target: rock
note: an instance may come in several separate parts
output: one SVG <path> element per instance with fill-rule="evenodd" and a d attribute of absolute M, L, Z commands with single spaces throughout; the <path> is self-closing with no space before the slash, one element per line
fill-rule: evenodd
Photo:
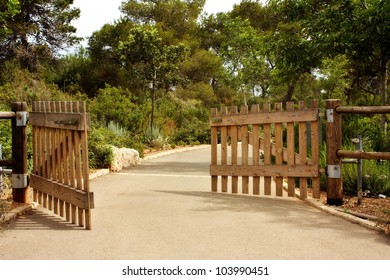
<path fill-rule="evenodd" d="M 111 168 L 109 169 L 113 172 L 117 172 L 120 171 L 124 168 L 126 168 L 132 166 L 138 165 L 140 162 L 139 152 L 137 150 L 126 148 L 119 148 L 112 146 L 111 146 L 113 151 L 114 157 Z"/>

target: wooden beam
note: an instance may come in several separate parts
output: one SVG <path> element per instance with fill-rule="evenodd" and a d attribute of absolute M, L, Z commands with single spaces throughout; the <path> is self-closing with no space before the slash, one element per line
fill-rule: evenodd
<path fill-rule="evenodd" d="M 221 116 L 221 115 L 210 117 L 210 126 L 214 127 L 217 126 L 245 125 L 260 124 L 289 123 L 292 119 L 296 122 L 311 121 L 316 121 L 318 118 L 318 109 L 305 109 L 307 110 L 291 111 L 268 112 L 263 112 L 260 114 L 242 114 Z"/>
<path fill-rule="evenodd" d="M 11 119 L 16 117 L 16 113 L 14 112 L 0 112 L 0 119 Z"/>
<path fill-rule="evenodd" d="M 253 176 L 270 177 L 274 176 L 281 177 L 315 177 L 319 176 L 319 166 L 309 165 L 304 166 L 272 165 L 268 166 L 264 165 L 256 166 L 250 165 L 246 166 L 216 165 L 210 165 L 210 176 Z"/>
<path fill-rule="evenodd" d="M 376 160 L 390 160 L 390 152 L 372 152 L 354 151 L 342 150 L 338 150 L 337 152 L 337 156 L 340 157 L 357 159 Z"/>
<path fill-rule="evenodd" d="M 37 176 L 33 174 L 30 174 L 30 183 L 32 188 L 36 190 L 46 194 L 60 199 L 63 201 L 80 208 L 84 209 L 88 209 L 88 201 L 87 192 L 67 186 L 54 181 Z M 90 193 L 90 209 L 94 209 L 94 200 L 93 193 Z"/>
<path fill-rule="evenodd" d="M 86 127 L 89 131 L 89 115 L 87 115 L 87 120 L 84 119 L 84 113 L 70 113 L 62 114 L 64 113 L 46 112 L 31 112 L 29 116 L 29 121 L 31 125 L 49 128 L 62 129 L 84 131 Z"/>
<path fill-rule="evenodd" d="M 342 114 L 340 113 L 359 114 L 390 114 L 390 106 L 360 106 L 362 107 L 354 106 L 348 107 L 344 106 L 340 106 L 335 109 L 337 113 Z"/>

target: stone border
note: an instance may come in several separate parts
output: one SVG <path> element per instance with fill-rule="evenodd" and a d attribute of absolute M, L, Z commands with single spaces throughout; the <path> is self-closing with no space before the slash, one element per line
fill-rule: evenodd
<path fill-rule="evenodd" d="M 11 210 L 11 211 L 4 214 L 3 218 L 0 219 L 0 226 L 12 220 L 16 219 L 17 216 L 22 215 L 27 212 L 31 210 L 33 207 L 33 205 L 27 204 L 15 208 Z"/>

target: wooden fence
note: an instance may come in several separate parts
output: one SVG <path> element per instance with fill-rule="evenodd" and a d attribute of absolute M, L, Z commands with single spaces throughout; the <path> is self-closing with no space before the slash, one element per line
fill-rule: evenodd
<path fill-rule="evenodd" d="M 326 100 L 326 117 L 327 121 L 326 128 L 326 148 L 327 152 L 326 156 L 327 166 L 327 203 L 330 205 L 343 205 L 342 170 L 342 158 L 345 157 L 357 159 L 365 159 L 378 160 L 376 159 L 390 160 L 390 152 L 375 152 L 353 151 L 342 150 L 342 114 L 390 114 L 390 106 L 377 106 L 353 107 L 341 106 L 341 100 L 335 99 Z M 359 189 L 358 192 L 359 202 L 361 199 L 361 192 Z"/>
<path fill-rule="evenodd" d="M 318 102 L 313 102 L 311 108 L 306 108 L 304 102 L 299 102 L 297 110 L 295 104 L 291 102 L 287 104 L 287 110 L 283 111 L 281 103 L 276 103 L 272 112 L 270 104 L 264 104 L 260 112 L 260 105 L 252 105 L 250 112 L 247 106 L 242 106 L 239 112 L 237 107 L 223 108 L 219 111 L 212 108 L 210 118 L 212 147 L 210 173 L 212 180 L 212 191 L 230 192 L 235 193 L 250 194 L 250 184 L 254 195 L 270 195 L 274 193 L 278 196 L 283 196 L 284 181 L 286 178 L 287 184 L 288 196 L 295 196 L 296 178 L 299 178 L 300 197 L 307 198 L 308 179 L 311 178 L 314 198 L 319 198 L 320 194 L 319 153 L 320 132 Z M 241 180 L 241 190 L 239 193 L 239 184 Z M 276 184 L 271 183 L 273 177 Z M 277 187 L 273 190 L 272 185 Z"/>
<path fill-rule="evenodd" d="M 89 126 L 89 118 L 86 112 L 86 107 L 85 102 L 81 103 L 77 102 L 34 102 L 32 105 L 32 111 L 30 114 L 30 123 L 33 127 L 33 170 L 30 176 L 30 185 L 34 189 L 33 196 L 34 201 L 70 222 L 91 230 L 91 213 L 90 211 L 93 207 L 93 194 L 89 189 L 89 179 L 87 133 Z"/>

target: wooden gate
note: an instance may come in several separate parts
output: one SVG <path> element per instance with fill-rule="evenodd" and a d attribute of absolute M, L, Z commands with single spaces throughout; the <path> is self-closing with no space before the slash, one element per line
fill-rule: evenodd
<path fill-rule="evenodd" d="M 260 105 L 253 105 L 249 113 L 248 106 L 243 106 L 239 113 L 237 107 L 223 108 L 219 111 L 212 108 L 210 118 L 212 147 L 210 173 L 212 180 L 212 192 L 218 191 L 247 194 L 251 192 L 255 195 L 263 194 L 267 196 L 273 193 L 277 196 L 283 196 L 284 183 L 287 183 L 288 196 L 295 196 L 296 178 L 300 177 L 298 181 L 301 198 L 307 198 L 308 179 L 311 179 L 314 198 L 319 198 L 320 194 L 319 153 L 319 117 L 318 102 L 313 102 L 312 108 L 306 108 L 304 102 L 299 102 L 297 111 L 293 102 L 289 102 L 287 106 L 287 111 L 283 111 L 281 103 L 276 103 L 272 112 L 270 104 L 265 104 L 260 112 Z M 240 180 L 242 189 L 239 193 L 239 184 Z M 274 177 L 274 184 L 271 182 Z M 252 184 L 252 191 L 249 190 Z M 271 187 L 275 185 L 275 190 Z M 299 139 L 299 143 L 295 142 Z"/>
<path fill-rule="evenodd" d="M 33 129 L 33 170 L 30 176 L 30 185 L 33 189 L 33 200 L 49 210 L 71 222 L 87 229 L 91 229 L 91 210 L 94 204 L 93 195 L 89 189 L 88 149 L 87 144 L 87 132 L 89 129 L 89 117 L 86 111 L 86 106 L 85 102 L 34 102 L 32 105 L 32 110 L 29 121 Z"/>

